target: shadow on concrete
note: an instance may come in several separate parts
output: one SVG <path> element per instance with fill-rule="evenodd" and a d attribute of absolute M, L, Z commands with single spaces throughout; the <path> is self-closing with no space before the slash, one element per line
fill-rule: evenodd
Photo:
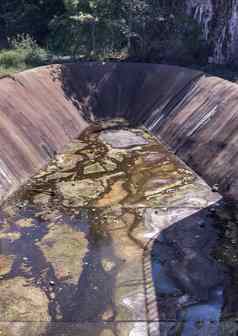
<path fill-rule="evenodd" d="M 53 80 L 59 80 L 66 98 L 71 101 L 80 111 L 85 120 L 92 121 L 103 119 L 124 118 L 134 126 L 146 124 L 147 127 L 157 124 L 157 120 L 163 115 L 163 124 L 164 124 L 175 106 L 181 101 L 194 85 L 194 84 L 203 74 L 198 71 L 192 71 L 188 74 L 185 68 L 174 66 L 132 63 L 86 62 L 55 66 L 51 68 L 50 74 Z M 174 80 L 176 74 L 178 77 Z"/>
<path fill-rule="evenodd" d="M 209 336 L 222 335 L 237 335 L 237 324 L 231 322 L 230 317 L 237 317 L 237 308 L 230 304 L 238 295 L 238 291 L 232 286 L 234 271 L 230 266 L 218 261 L 219 250 L 222 246 L 223 233 L 221 231 L 221 222 L 215 211 L 227 212 L 222 201 L 188 217 L 176 223 L 164 230 L 154 239 L 149 242 L 144 254 L 144 262 L 145 286 L 148 326 L 148 336 L 173 336 L 178 335 L 189 336 L 193 335 L 200 336 L 205 335 Z M 148 279 L 150 270 L 152 274 L 152 285 Z M 155 302 L 150 296 L 155 290 Z M 233 287 L 233 294 L 229 289 Z M 155 320 L 161 322 L 156 325 Z"/>
<path fill-rule="evenodd" d="M 145 250 L 143 263 L 147 313 L 147 329 L 148 336 L 165 335 L 220 335 L 224 318 L 223 313 L 234 315 L 237 311 L 224 309 L 231 299 L 226 294 L 232 286 L 232 272 L 230 268 L 217 260 L 212 254 L 217 248 L 221 239 L 214 208 L 223 207 L 220 203 L 203 210 L 174 224 L 160 233 L 158 237 L 150 242 L 150 247 Z M 149 72 L 147 67 L 140 64 L 126 65 L 105 63 L 97 67 L 94 62 L 80 65 L 80 72 L 76 63 L 66 67 L 60 65 L 57 70 L 52 71 L 53 78 L 60 81 L 66 98 L 72 101 L 78 109 L 85 120 L 92 122 L 99 119 L 126 118 L 133 126 L 144 124 L 156 134 L 159 128 L 163 127 L 175 107 L 190 90 L 196 79 L 202 75 L 197 74 L 189 81 L 173 83 L 174 77 L 169 79 L 168 70 L 164 71 L 159 68 L 160 77 L 154 67 Z M 153 283 L 151 284 L 147 277 L 148 269 L 152 272 Z M 150 291 L 155 291 L 155 300 L 150 300 Z M 136 321 L 117 321 L 116 323 L 133 323 Z M 236 290 L 232 295 L 237 296 Z M 160 87 L 159 82 L 164 82 Z"/>
<path fill-rule="evenodd" d="M 71 322 L 65 322 L 51 323 L 47 335 L 53 336 L 58 335 L 74 335 L 87 336 L 104 334 L 119 336 L 132 328 L 132 334 L 138 336 L 217 336 L 224 335 L 237 336 L 238 326 L 235 319 L 237 313 L 238 291 L 236 286 L 234 273 L 237 273 L 237 267 L 233 267 L 219 258 L 220 253 L 224 246 L 224 234 L 223 230 L 226 225 L 226 221 L 230 221 L 232 216 L 223 201 L 218 202 L 175 223 L 163 230 L 146 245 L 142 258 L 144 295 L 146 311 L 146 320 L 133 319 L 101 321 L 97 319 L 88 320 L 81 317 L 80 311 L 74 311 Z M 77 299 L 79 310 L 81 301 L 86 302 L 81 295 Z M 217 212 L 224 214 L 221 219 Z M 135 286 L 137 279 L 130 285 Z M 142 284 L 140 278 L 138 285 Z"/>

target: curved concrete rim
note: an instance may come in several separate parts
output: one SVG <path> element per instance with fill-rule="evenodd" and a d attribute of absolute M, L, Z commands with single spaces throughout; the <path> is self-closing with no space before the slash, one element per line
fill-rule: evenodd
<path fill-rule="evenodd" d="M 0 195 L 1 201 L 15 191 L 41 168 L 70 142 L 99 119 L 126 118 L 132 126 L 144 126 L 155 135 L 211 185 L 217 183 L 221 192 L 234 198 L 238 197 L 237 179 L 238 169 L 238 86 L 221 78 L 209 76 L 202 72 L 175 66 L 134 63 L 103 63 L 94 62 L 62 65 L 51 65 L 30 70 L 11 76 L 6 76 L 0 80 Z"/>

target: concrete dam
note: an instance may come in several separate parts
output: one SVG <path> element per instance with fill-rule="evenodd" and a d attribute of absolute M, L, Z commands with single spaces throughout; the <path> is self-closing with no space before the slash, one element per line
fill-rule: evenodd
<path fill-rule="evenodd" d="M 0 79 L 0 195 L 2 205 L 0 211 L 0 335 L 12 336 L 39 335 L 115 336 L 228 335 L 236 335 L 238 328 L 237 322 L 238 233 L 237 229 L 238 213 L 236 206 L 238 165 L 237 128 L 238 124 L 238 88 L 236 84 L 197 71 L 175 66 L 144 64 L 90 62 L 45 66 Z"/>

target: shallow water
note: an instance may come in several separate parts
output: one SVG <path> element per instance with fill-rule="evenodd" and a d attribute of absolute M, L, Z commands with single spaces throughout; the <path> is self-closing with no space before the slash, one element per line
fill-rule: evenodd
<path fill-rule="evenodd" d="M 226 209 L 218 194 L 213 192 L 205 183 L 143 129 L 131 129 L 124 125 L 104 123 L 96 132 L 87 133 L 81 138 L 71 143 L 64 153 L 59 155 L 10 200 L 4 204 L 1 210 L 0 245 L 0 313 L 1 317 L 0 332 L 4 335 L 98 335 L 102 336 L 187 335 L 218 335 L 220 331 L 219 322 L 225 313 L 230 316 L 231 307 L 226 311 L 223 304 L 232 306 L 234 316 L 234 304 L 229 302 L 227 295 L 232 276 L 229 262 L 223 252 L 236 235 L 233 215 Z M 224 233 L 223 224 L 228 222 L 232 235 Z M 212 328 L 199 324 L 206 319 L 213 322 Z M 233 261 L 237 250 L 232 251 Z"/>

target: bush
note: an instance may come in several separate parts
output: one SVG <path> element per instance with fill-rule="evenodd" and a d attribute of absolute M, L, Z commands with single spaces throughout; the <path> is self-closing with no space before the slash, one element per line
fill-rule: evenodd
<path fill-rule="evenodd" d="M 171 17 L 169 16 L 165 16 L 164 21 L 160 22 L 155 26 L 154 24 L 150 30 L 152 37 L 147 39 L 150 41 L 147 57 L 150 61 L 182 65 L 201 64 L 207 64 L 209 53 L 209 45 L 203 38 L 202 30 L 198 23 L 192 18 L 190 18 L 182 14 Z"/>
<path fill-rule="evenodd" d="M 46 62 L 48 56 L 46 50 L 40 47 L 39 46 L 35 40 L 28 34 L 24 34 L 22 35 L 18 35 L 13 39 L 9 41 L 10 46 L 20 54 L 23 55 L 26 65 L 35 66 L 43 64 Z"/>
<path fill-rule="evenodd" d="M 12 73 L 13 72 L 21 71 L 28 68 L 41 65 L 46 63 L 48 56 L 47 52 L 43 49 L 39 47 L 37 43 L 28 35 L 18 35 L 13 39 L 9 41 L 10 49 L 5 49 L 0 52 L 0 68 L 2 73 L 7 73 L 7 70 Z"/>
<path fill-rule="evenodd" d="M 19 67 L 24 66 L 25 56 L 21 53 L 20 53 L 16 50 L 3 50 L 0 54 L 0 65 L 3 67 L 9 68 L 12 67 Z"/>

